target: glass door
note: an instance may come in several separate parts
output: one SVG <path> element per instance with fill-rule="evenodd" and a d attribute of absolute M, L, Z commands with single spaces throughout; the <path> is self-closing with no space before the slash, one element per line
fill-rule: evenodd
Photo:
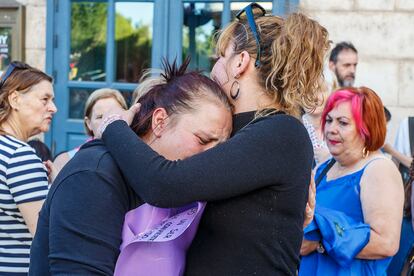
<path fill-rule="evenodd" d="M 181 7 L 183 16 L 182 41 L 182 60 L 187 56 L 191 57 L 190 67 L 194 69 L 200 70 L 208 74 L 211 70 L 215 60 L 214 45 L 217 33 L 221 29 L 227 25 L 230 21 L 234 20 L 235 15 L 242 9 L 253 1 L 247 0 L 239 0 L 235 1 L 229 0 L 225 1 L 207 0 L 184 0 Z M 264 7 L 269 14 L 283 14 L 295 10 L 297 6 L 297 1 L 291 1 L 285 0 L 281 1 L 273 0 L 268 1 L 255 1 L 259 4 Z"/>
<path fill-rule="evenodd" d="M 91 93 L 97 89 L 107 87 L 119 90 L 129 103 L 132 92 L 138 84 L 143 69 L 152 66 L 152 56 L 154 24 L 154 1 L 104 1 L 100 0 L 74 1 L 54 0 L 53 3 L 54 15 L 52 19 L 54 32 L 53 41 L 53 55 L 48 54 L 48 63 L 52 63 L 52 72 L 54 79 L 56 102 L 59 110 L 55 117 L 51 131 L 45 139 L 51 144 L 55 154 L 79 146 L 87 139 L 83 126 L 85 102 Z"/>
<path fill-rule="evenodd" d="M 214 58 L 214 41 L 216 32 L 230 22 L 236 13 L 252 1 L 210 0 L 47 0 L 47 52 L 46 69 L 54 78 L 55 93 L 58 110 L 53 121 L 51 131 L 45 135 L 45 141 L 52 149 L 54 154 L 79 146 L 87 139 L 83 126 L 84 106 L 87 98 L 95 89 L 107 87 L 120 90 L 128 102 L 132 91 L 138 86 L 143 68 L 160 68 L 162 58 L 182 60 L 187 54 L 192 57 L 190 68 L 202 70 L 208 75 L 212 67 Z M 271 0 L 258 2 L 270 12 L 280 15 L 293 10 L 297 5 L 297 0 Z"/>

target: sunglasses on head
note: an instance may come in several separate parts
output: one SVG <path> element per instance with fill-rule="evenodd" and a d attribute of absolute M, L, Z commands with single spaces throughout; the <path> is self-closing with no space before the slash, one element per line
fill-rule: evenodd
<path fill-rule="evenodd" d="M 258 4 L 253 2 L 237 13 L 236 18 L 239 20 L 243 20 L 247 19 L 248 24 L 255 39 L 257 48 L 257 54 L 255 63 L 255 67 L 260 67 L 261 63 L 260 58 L 261 60 L 261 52 L 260 37 L 258 33 L 257 28 L 255 21 L 255 15 L 259 16 L 260 17 L 265 15 L 266 11 L 263 7 Z"/>
<path fill-rule="evenodd" d="M 2 79 L 0 81 L 0 89 L 3 86 L 7 79 L 8 79 L 15 69 L 28 69 L 28 67 L 23 65 L 19 63 L 14 61 L 15 62 L 11 62 L 8 67 L 5 74 L 4 74 Z"/>

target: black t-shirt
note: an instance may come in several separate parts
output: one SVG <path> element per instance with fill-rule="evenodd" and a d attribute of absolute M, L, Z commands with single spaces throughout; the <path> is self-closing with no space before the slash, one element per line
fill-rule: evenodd
<path fill-rule="evenodd" d="M 29 275 L 43 276 L 52 275 L 112 275 L 120 250 L 122 227 L 126 212 L 139 205 L 139 201 L 134 192 L 125 184 L 122 176 L 116 164 L 100 140 L 94 140 L 84 145 L 61 171 L 52 185 L 47 198 L 40 212 L 35 236 L 31 247 Z"/>
<path fill-rule="evenodd" d="M 126 181 L 145 202 L 161 207 L 176 207 L 195 201 L 208 201 L 207 205 L 199 226 L 197 234 L 187 254 L 186 275 L 296 275 L 303 232 L 304 213 L 310 180 L 313 155 L 312 147 L 306 130 L 300 121 L 293 117 L 280 113 L 254 120 L 254 112 L 238 114 L 234 116 L 234 136 L 226 142 L 207 151 L 184 160 L 170 161 L 159 155 L 138 138 L 125 122 L 117 121 L 109 125 L 103 135 L 103 141 L 120 168 Z"/>

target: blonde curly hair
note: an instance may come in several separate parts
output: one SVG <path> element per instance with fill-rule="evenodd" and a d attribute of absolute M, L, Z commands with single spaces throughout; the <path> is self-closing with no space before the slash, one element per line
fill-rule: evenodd
<path fill-rule="evenodd" d="M 256 17 L 255 21 L 260 39 L 261 50 L 260 67 L 257 68 L 258 80 L 261 85 L 272 98 L 274 103 L 287 113 L 298 117 L 301 108 L 312 109 L 318 104 L 318 95 L 323 84 L 323 66 L 329 46 L 328 31 L 316 21 L 300 13 L 293 13 L 285 19 L 278 16 L 266 16 Z M 257 47 L 255 39 L 247 22 L 244 20 L 231 22 L 219 35 L 216 47 L 217 56 L 224 56 L 225 50 L 229 45 L 233 47 L 234 54 L 239 54 L 243 51 L 247 51 L 252 57 L 256 57 Z"/>

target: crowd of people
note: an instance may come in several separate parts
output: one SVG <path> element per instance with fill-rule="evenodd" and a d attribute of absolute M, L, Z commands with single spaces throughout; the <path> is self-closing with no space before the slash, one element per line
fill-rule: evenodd
<path fill-rule="evenodd" d="M 217 60 L 209 77 L 188 69 L 189 57 L 183 63 L 164 61 L 159 76 L 151 72 L 140 82 L 129 110 L 119 91 L 107 88 L 94 91 L 86 101 L 84 119 L 88 140 L 78 148 L 57 155 L 54 160 L 49 150 L 39 140 L 29 140 L 32 136 L 48 130 L 56 109 L 51 76 L 21 62 L 12 62 L 0 80 L 0 275 L 367 275 L 400 275 L 414 240 L 411 219 L 411 189 L 414 173 L 413 156 L 385 142 L 388 111 L 377 94 L 372 89 L 354 84 L 358 60 L 358 50 L 349 42 L 338 43 L 330 52 L 329 67 L 334 80 L 328 83 L 324 75 L 325 62 L 330 46 L 327 30 L 316 21 L 300 13 L 291 14 L 285 18 L 268 15 L 260 5 L 252 3 L 238 13 L 235 20 L 220 32 L 216 44 Z M 398 164 L 409 172 L 403 180 Z"/>

